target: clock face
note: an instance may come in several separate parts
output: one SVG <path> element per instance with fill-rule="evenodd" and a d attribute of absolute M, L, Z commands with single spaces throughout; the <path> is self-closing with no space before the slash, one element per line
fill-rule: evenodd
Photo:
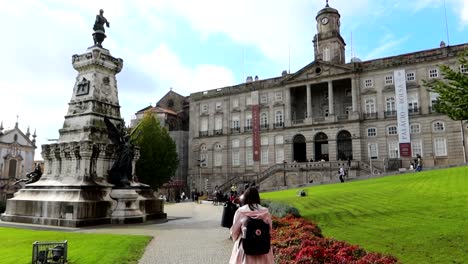
<path fill-rule="evenodd" d="M 328 23 L 329 21 L 327 17 L 325 17 L 321 19 L 321 23 L 324 25 Z"/>

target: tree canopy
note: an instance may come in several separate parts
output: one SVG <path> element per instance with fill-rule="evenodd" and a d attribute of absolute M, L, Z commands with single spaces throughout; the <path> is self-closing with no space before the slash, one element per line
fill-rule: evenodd
<path fill-rule="evenodd" d="M 461 72 L 459 67 L 455 70 L 446 65 L 441 65 L 440 68 L 443 78 L 424 81 L 425 86 L 429 88 L 430 91 L 438 94 L 439 96 L 433 106 L 436 111 L 447 115 L 453 120 L 468 120 L 468 74 Z M 467 69 L 468 65 L 467 61 L 468 51 L 465 51 L 460 55 L 459 60 L 460 65 L 464 65 L 465 69 Z"/>
<path fill-rule="evenodd" d="M 162 128 L 159 123 L 158 119 L 153 116 L 151 112 L 147 112 L 135 129 L 133 135 L 135 143 L 140 149 L 140 157 L 136 164 L 136 174 L 140 182 L 150 185 L 154 189 L 160 188 L 164 183 L 168 182 L 175 173 L 178 166 L 178 158 L 176 150 L 176 145 L 170 136 L 166 128 Z"/>

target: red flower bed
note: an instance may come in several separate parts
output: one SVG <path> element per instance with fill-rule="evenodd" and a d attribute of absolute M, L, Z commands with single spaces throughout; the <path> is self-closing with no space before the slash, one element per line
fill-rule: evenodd
<path fill-rule="evenodd" d="M 345 242 L 323 237 L 320 228 L 316 225 L 301 218 L 297 218 L 291 215 L 281 218 L 273 218 L 272 246 L 275 258 L 275 263 L 284 264 L 298 263 L 309 264 L 321 263 L 346 264 L 350 263 L 355 264 L 389 264 L 398 263 L 397 259 L 392 256 L 385 255 L 378 253 L 368 253 L 357 245 L 351 245 Z"/>

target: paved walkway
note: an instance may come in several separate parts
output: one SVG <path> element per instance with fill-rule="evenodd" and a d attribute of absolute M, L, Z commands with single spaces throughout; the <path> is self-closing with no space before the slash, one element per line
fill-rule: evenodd
<path fill-rule="evenodd" d="M 168 216 L 168 221 L 164 223 L 148 223 L 122 226 L 120 225 L 103 226 L 81 229 L 80 232 L 104 233 L 125 234 L 141 234 L 153 236 L 153 240 L 148 245 L 143 256 L 138 264 L 157 264 L 161 263 L 168 264 L 176 263 L 187 264 L 212 264 L 228 263 L 233 244 L 229 237 L 229 230 L 220 226 L 223 206 L 214 206 L 211 204 L 198 204 L 191 202 L 185 202 L 183 203 L 165 205 L 165 211 Z"/>
<path fill-rule="evenodd" d="M 4 222 L 0 221 L 0 226 L 13 227 L 17 227 L 40 230 L 51 230 L 90 233 L 125 234 L 146 235 L 153 236 L 152 240 L 148 245 L 142 258 L 140 259 L 139 264 L 217 264 L 228 263 L 232 248 L 233 242 L 229 239 L 229 230 L 220 226 L 223 206 L 215 206 L 211 204 L 199 204 L 191 202 L 180 203 L 165 205 L 164 211 L 167 213 L 168 217 L 167 221 L 157 220 L 141 224 L 123 225 L 105 225 L 83 228 L 69 228 L 27 224 Z"/>

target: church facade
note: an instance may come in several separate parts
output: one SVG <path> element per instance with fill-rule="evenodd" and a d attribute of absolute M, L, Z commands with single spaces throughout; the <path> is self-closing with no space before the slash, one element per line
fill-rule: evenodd
<path fill-rule="evenodd" d="M 14 185 L 15 181 L 21 178 L 25 178 L 25 174 L 34 170 L 34 158 L 36 146 L 35 143 L 36 133 L 34 132 L 32 139 L 28 128 L 25 135 L 19 128 L 17 122 L 13 129 L 8 130 L 4 130 L 2 121 L 0 125 L 0 201 L 4 201 L 9 198 L 13 197 L 13 194 L 22 186 L 18 185 Z"/>
<path fill-rule="evenodd" d="M 412 161 L 420 154 L 424 168 L 461 164 L 466 162 L 467 125 L 436 112 L 431 108 L 438 96 L 424 87 L 423 80 L 438 79 L 442 78 L 439 65 L 445 64 L 458 71 L 468 75 L 468 65 L 458 65 L 458 57 L 461 52 L 468 50 L 468 43 L 446 47 L 442 42 L 438 48 L 367 61 L 352 58 L 350 63 L 345 62 L 345 43 L 340 33 L 340 13 L 327 5 L 316 15 L 317 33 L 313 38 L 315 58 L 313 62 L 294 73 L 283 72 L 281 76 L 264 80 L 248 77 L 246 83 L 190 94 L 189 158 L 189 185 L 194 189 L 210 191 L 216 186 L 249 181 L 263 181 L 270 187 L 285 185 L 335 181 L 336 168 L 346 165 L 353 177 L 409 168 Z"/>

